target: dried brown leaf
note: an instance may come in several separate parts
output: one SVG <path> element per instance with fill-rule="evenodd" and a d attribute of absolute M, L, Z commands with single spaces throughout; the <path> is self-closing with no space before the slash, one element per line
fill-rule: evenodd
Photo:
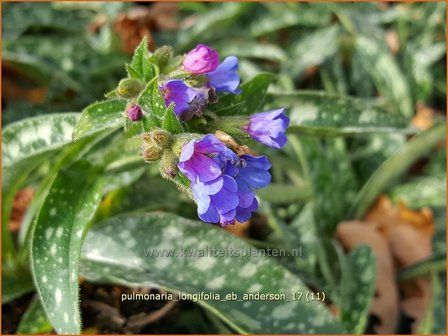
<path fill-rule="evenodd" d="M 372 304 L 371 313 L 378 318 L 379 323 L 374 326 L 376 332 L 381 334 L 394 333 L 397 325 L 398 317 L 398 290 L 395 281 L 395 270 L 392 255 L 388 244 L 384 237 L 374 225 L 366 225 L 366 223 L 361 221 L 349 221 L 340 223 L 337 227 L 336 236 L 341 243 L 343 247 L 349 250 L 360 244 L 365 244 L 371 247 L 376 257 L 377 268 L 376 289 L 375 296 Z"/>

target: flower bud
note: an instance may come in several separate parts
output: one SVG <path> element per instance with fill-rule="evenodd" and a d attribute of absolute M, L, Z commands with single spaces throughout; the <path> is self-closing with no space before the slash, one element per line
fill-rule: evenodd
<path fill-rule="evenodd" d="M 173 180 L 176 176 L 178 172 L 179 171 L 177 166 L 178 162 L 178 160 L 176 156 L 170 151 L 166 151 L 163 156 L 160 165 L 160 170 L 162 177 L 166 179 Z"/>
<path fill-rule="evenodd" d="M 160 129 L 156 129 L 152 131 L 143 135 L 143 141 L 148 144 L 157 146 L 161 148 L 166 148 L 170 147 L 173 141 L 173 136 L 168 132 L 164 130 Z"/>
<path fill-rule="evenodd" d="M 185 69 L 193 74 L 203 74 L 214 71 L 218 67 L 219 61 L 219 57 L 218 53 L 214 50 L 207 46 L 199 43 L 196 47 L 187 54 L 183 62 L 183 67 Z"/>
<path fill-rule="evenodd" d="M 128 99 L 136 97 L 141 91 L 143 88 L 142 84 L 138 79 L 130 78 L 125 78 L 127 79 L 122 79 L 119 83 L 117 90 L 117 94 L 122 97 Z"/>
<path fill-rule="evenodd" d="M 128 108 L 127 112 L 128 118 L 132 121 L 137 121 L 141 119 L 143 115 L 141 108 L 136 104 L 137 105 L 132 105 L 132 106 Z"/>
<path fill-rule="evenodd" d="M 162 47 L 155 50 L 154 55 L 157 61 L 157 63 L 160 69 L 162 69 L 166 67 L 172 59 L 173 57 L 173 51 L 171 46 L 162 46 Z"/>
<path fill-rule="evenodd" d="M 163 153 L 163 149 L 157 146 L 151 145 L 150 145 L 143 149 L 143 157 L 145 161 L 150 162 L 156 161 L 160 159 Z"/>

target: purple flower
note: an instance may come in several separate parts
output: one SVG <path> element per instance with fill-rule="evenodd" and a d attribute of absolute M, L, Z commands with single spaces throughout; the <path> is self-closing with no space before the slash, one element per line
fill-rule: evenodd
<path fill-rule="evenodd" d="M 249 134 L 251 138 L 273 148 L 277 149 L 282 147 L 286 144 L 287 140 L 285 133 L 286 130 L 289 125 L 289 118 L 284 114 L 285 108 L 278 109 L 266 112 L 258 113 L 251 115 L 249 123 L 242 128 Z"/>
<path fill-rule="evenodd" d="M 132 121 L 137 121 L 141 119 L 143 115 L 141 108 L 137 105 L 132 105 L 134 106 L 129 107 L 127 111 L 128 118 Z"/>
<path fill-rule="evenodd" d="M 188 86 L 181 80 L 170 80 L 161 86 L 160 89 L 162 95 L 165 101 L 167 107 L 172 103 L 174 103 L 174 111 L 177 117 L 181 117 L 183 113 L 189 110 L 189 105 L 193 100 L 196 96 L 197 93 L 196 90 Z"/>
<path fill-rule="evenodd" d="M 254 190 L 261 188 L 269 184 L 271 180 L 269 169 L 271 165 L 267 158 L 248 155 L 239 156 L 227 147 L 214 135 L 208 134 L 200 140 L 193 139 L 182 147 L 178 168 L 189 178 L 194 198 L 198 206 L 198 215 L 203 221 L 225 225 L 233 223 L 237 220 L 241 222 L 247 221 L 258 207 L 258 203 L 255 197 Z"/>
<path fill-rule="evenodd" d="M 190 89 L 194 91 L 194 97 L 190 103 L 188 109 L 182 112 L 181 119 L 187 121 L 193 118 L 194 117 L 200 117 L 204 108 L 207 104 L 208 102 L 208 98 L 204 89 L 200 89 L 192 88 Z"/>
<path fill-rule="evenodd" d="M 223 153 L 227 150 L 225 146 L 217 137 L 212 134 L 208 134 L 200 140 L 193 139 L 183 146 L 179 160 L 180 162 L 178 166 L 180 170 L 192 183 L 196 183 L 196 181 L 205 182 L 213 181 L 222 175 L 221 168 L 217 162 L 212 157 Z"/>
<path fill-rule="evenodd" d="M 216 69 L 216 70 L 207 74 L 206 75 L 209 81 L 209 85 L 215 88 L 217 92 L 227 92 L 235 94 L 242 92 L 238 89 L 240 82 L 240 78 L 237 72 L 238 70 L 238 58 L 234 56 L 228 56 Z"/>
<path fill-rule="evenodd" d="M 217 67 L 219 63 L 219 57 L 218 53 L 214 50 L 207 46 L 199 43 L 196 47 L 187 54 L 183 62 L 184 69 L 194 74 L 203 74 L 214 71 Z"/>

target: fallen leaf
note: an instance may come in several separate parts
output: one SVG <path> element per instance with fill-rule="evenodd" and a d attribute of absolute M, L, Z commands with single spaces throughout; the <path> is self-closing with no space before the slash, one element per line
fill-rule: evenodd
<path fill-rule="evenodd" d="M 424 103 L 420 102 L 416 104 L 416 115 L 412 118 L 412 122 L 411 122 L 413 126 L 422 130 L 424 130 L 428 129 L 433 125 L 436 114 L 433 109 L 427 106 Z"/>
<path fill-rule="evenodd" d="M 26 211 L 28 207 L 31 202 L 34 195 L 34 190 L 31 188 L 23 188 L 16 193 L 14 199 L 10 216 L 9 228 L 11 232 L 15 232 L 19 230 L 21 225 L 21 222 Z"/>
<path fill-rule="evenodd" d="M 245 237 L 243 238 L 249 237 L 250 221 L 247 221 L 243 223 L 237 222 L 234 223 L 236 224 L 231 225 L 227 225 L 223 228 L 227 231 L 239 237 Z"/>
<path fill-rule="evenodd" d="M 5 100 L 24 100 L 32 103 L 39 104 L 44 103 L 47 97 L 48 88 L 39 86 L 37 87 L 28 87 L 26 88 L 18 85 L 16 78 L 8 75 L 3 77 L 2 94 Z"/>
<path fill-rule="evenodd" d="M 394 55 L 398 54 L 400 47 L 400 42 L 399 37 L 396 31 L 392 30 L 385 32 L 385 40 L 391 51 Z"/>
<path fill-rule="evenodd" d="M 120 13 L 115 19 L 113 25 L 113 29 L 117 34 L 122 42 L 122 48 L 124 52 L 132 54 L 143 38 L 147 37 L 150 51 L 155 50 L 156 45 L 152 35 L 153 32 L 162 31 L 172 31 L 178 29 L 179 26 L 177 22 L 178 8 L 177 4 L 173 3 L 155 3 L 150 6 L 135 6 L 131 8 L 125 13 Z"/>
<path fill-rule="evenodd" d="M 372 247 L 377 259 L 377 291 L 372 306 L 371 313 L 379 318 L 379 322 L 374 328 L 379 333 L 394 333 L 398 317 L 399 310 L 413 319 L 411 327 L 415 334 L 418 330 L 419 324 L 424 317 L 431 299 L 431 283 L 429 277 L 421 277 L 396 284 L 396 272 L 419 261 L 430 256 L 433 252 L 432 243 L 435 227 L 432 212 L 429 208 L 423 208 L 417 211 L 407 207 L 402 201 L 395 207 L 387 196 L 380 196 L 362 221 L 341 222 L 338 226 L 336 232 L 336 236 L 343 246 L 349 250 L 358 244 L 364 243 Z"/>
<path fill-rule="evenodd" d="M 371 309 L 371 314 L 378 318 L 379 323 L 374 326 L 375 331 L 380 334 L 393 334 L 397 326 L 398 319 L 399 305 L 398 289 L 395 280 L 395 270 L 392 255 L 389 246 L 382 233 L 380 233 L 374 225 L 366 225 L 366 223 L 361 221 L 349 221 L 339 223 L 336 230 L 336 237 L 345 249 L 350 250 L 360 244 L 365 244 L 371 247 L 376 257 L 377 268 L 376 289 L 375 295 Z"/>
<path fill-rule="evenodd" d="M 122 43 L 122 50 L 127 53 L 132 54 L 143 38 L 146 37 L 148 41 L 148 46 L 150 50 L 154 50 L 156 48 L 154 40 L 151 33 L 152 22 L 149 9 L 145 7 L 135 6 L 125 13 L 120 13 L 115 19 L 113 23 L 113 30 L 119 37 Z"/>

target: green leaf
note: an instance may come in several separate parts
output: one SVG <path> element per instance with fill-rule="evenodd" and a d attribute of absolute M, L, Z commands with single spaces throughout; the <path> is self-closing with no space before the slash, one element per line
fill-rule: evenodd
<path fill-rule="evenodd" d="M 297 263 L 300 269 L 304 270 L 309 274 L 315 274 L 317 264 L 318 250 L 320 245 L 319 238 L 316 228 L 313 211 L 314 207 L 311 202 L 306 204 L 297 217 L 293 219 L 290 225 L 291 231 L 294 235 L 293 239 L 296 241 L 296 245 L 301 247 L 305 252 L 302 258 L 297 258 Z"/>
<path fill-rule="evenodd" d="M 173 102 L 166 110 L 162 124 L 162 128 L 166 130 L 171 133 L 178 134 L 183 132 L 183 128 L 181 123 L 174 112 L 174 107 Z"/>
<path fill-rule="evenodd" d="M 242 93 L 234 95 L 235 94 L 228 94 L 220 97 L 219 102 L 215 104 L 209 105 L 208 109 L 220 116 L 241 115 L 249 115 L 256 112 L 260 112 L 259 109 L 262 105 L 265 99 L 265 94 L 269 85 L 273 79 L 273 74 L 263 73 L 265 74 L 259 74 L 241 86 Z"/>
<path fill-rule="evenodd" d="M 60 169 L 64 167 L 67 167 L 92 148 L 97 141 L 101 140 L 101 136 L 94 138 L 86 138 L 74 144 L 71 144 L 62 150 L 55 157 L 45 175 L 35 189 L 35 194 L 27 208 L 24 216 L 21 221 L 20 229 L 17 241 L 22 256 L 27 256 L 29 253 L 30 241 L 35 221 L 34 220 L 47 196 L 49 190 Z"/>
<path fill-rule="evenodd" d="M 131 78 L 137 79 L 141 79 L 141 75 L 131 66 L 132 65 L 126 64 L 126 70 L 128 74 L 128 77 Z"/>
<path fill-rule="evenodd" d="M 172 257 L 152 257 L 144 256 L 157 251 L 177 251 L 199 249 L 203 252 L 211 248 L 231 248 L 248 253 L 250 247 L 245 242 L 214 226 L 164 213 L 128 214 L 112 218 L 94 226 L 87 236 L 83 250 L 82 273 L 91 281 L 122 284 L 133 287 L 138 286 L 148 287 L 159 286 L 173 292 L 196 294 L 203 292 L 219 294 L 223 300 L 199 300 L 198 304 L 209 310 L 239 333 L 338 333 L 343 331 L 322 303 L 303 300 L 288 302 L 281 300 L 250 300 L 243 302 L 232 300 L 224 300 L 227 294 L 235 293 L 241 300 L 246 293 L 285 293 L 291 298 L 292 292 L 301 292 L 305 294 L 309 291 L 298 278 L 281 266 L 275 263 L 273 259 L 262 256 L 219 257 L 211 255 L 203 257 L 180 256 Z"/>
<path fill-rule="evenodd" d="M 319 29 L 310 34 L 306 34 L 303 38 L 299 40 L 290 48 L 288 61 L 284 63 L 282 71 L 290 76 L 294 78 L 298 76 L 301 77 L 304 75 L 306 69 L 311 66 L 317 66 L 321 64 L 329 57 L 335 54 L 338 48 L 339 41 L 338 36 L 340 33 L 340 28 L 337 24 L 332 26 Z"/>
<path fill-rule="evenodd" d="M 431 278 L 432 296 L 426 315 L 419 325 L 418 334 L 438 334 L 442 335 L 446 334 L 446 277 L 445 272 L 437 274 L 432 272 L 430 275 Z"/>
<path fill-rule="evenodd" d="M 269 202 L 272 204 L 290 204 L 298 201 L 302 201 L 310 198 L 312 194 L 311 187 L 305 184 L 300 186 L 296 186 L 276 183 L 273 183 L 263 189 L 257 190 L 257 195 L 264 200 Z"/>
<path fill-rule="evenodd" d="M 325 94 L 324 92 L 304 92 L 299 91 L 292 93 L 272 93 L 270 96 L 275 104 L 288 107 L 287 112 L 290 117 L 290 125 L 287 132 L 300 134 L 324 136 L 354 135 L 358 134 L 363 135 L 369 133 L 375 133 L 400 132 L 408 133 L 417 131 L 407 128 L 409 122 L 406 118 L 400 115 L 388 113 L 382 109 L 359 99 L 343 96 Z"/>
<path fill-rule="evenodd" d="M 446 128 L 444 123 L 438 123 L 426 131 L 416 136 L 402 149 L 383 163 L 380 167 L 369 179 L 358 194 L 351 209 L 350 213 L 356 218 L 361 218 L 370 205 L 374 202 L 378 195 L 391 185 L 396 179 L 407 171 L 411 166 L 415 162 L 421 157 L 430 153 L 435 145 L 445 140 L 446 134 Z"/>
<path fill-rule="evenodd" d="M 157 77 L 150 81 L 145 88 L 140 94 L 137 100 L 138 105 L 140 106 L 144 114 L 143 117 L 143 124 L 144 128 L 147 132 L 151 130 L 155 127 L 162 127 L 162 122 L 165 116 L 166 106 L 163 98 L 160 92 L 158 85 L 158 79 Z"/>
<path fill-rule="evenodd" d="M 342 269 L 342 276 L 340 284 L 340 320 L 349 333 L 358 334 L 364 333 L 367 324 L 370 308 L 373 298 L 376 286 L 376 258 L 369 246 L 364 245 L 360 245 L 353 248 L 347 256 L 345 261 L 341 263 Z"/>
<path fill-rule="evenodd" d="M 314 216 L 318 231 L 320 236 L 332 237 L 335 229 L 338 223 L 345 218 L 346 212 L 349 207 L 352 203 L 355 196 L 355 192 L 358 188 L 353 169 L 347 153 L 346 145 L 343 138 L 326 139 L 322 142 L 315 138 L 305 137 L 301 138 L 298 145 L 296 138 L 290 137 L 291 145 L 302 148 L 308 165 L 308 175 L 313 187 L 314 211 Z"/>
<path fill-rule="evenodd" d="M 4 21 L 3 19 L 4 39 L 15 40 L 29 28 L 45 28 L 50 32 L 63 34 L 69 36 L 70 34 L 82 32 L 88 22 L 92 14 L 84 12 L 81 16 L 80 12 L 55 10 L 52 3 L 18 3 L 4 6 L 3 11 Z"/>
<path fill-rule="evenodd" d="M 136 49 L 133 56 L 131 64 L 127 68 L 128 73 L 131 78 L 136 78 L 144 80 L 146 82 L 152 80 L 156 75 L 156 70 L 154 64 L 150 60 L 148 49 L 148 42 L 146 37 L 144 37 L 139 45 Z"/>
<path fill-rule="evenodd" d="M 100 201 L 104 178 L 100 177 L 96 169 L 84 161 L 80 161 L 69 168 L 60 171 L 52 185 L 36 220 L 34 232 L 31 242 L 31 252 L 30 257 L 33 277 L 44 308 L 57 333 L 80 334 L 80 323 L 78 281 L 78 265 L 82 239 L 87 225 L 92 219 Z"/>
<path fill-rule="evenodd" d="M 51 114 L 27 119 L 9 124 L 2 132 L 2 222 L 9 223 L 9 217 L 15 193 L 22 185 L 27 175 L 51 155 L 71 143 L 71 134 L 80 114 L 72 113 L 67 113 L 63 114 Z M 2 225 L 2 243 L 3 258 L 8 257 L 14 250 L 14 248 L 7 225 Z"/>
<path fill-rule="evenodd" d="M 37 159 L 36 157 L 59 149 L 65 145 L 71 142 L 71 134 L 76 123 L 79 117 L 78 113 L 62 113 L 58 114 L 53 114 L 36 117 L 23 120 L 10 124 L 2 130 L 2 163 L 4 168 L 12 169 L 22 161 L 29 158 Z"/>
<path fill-rule="evenodd" d="M 73 133 L 73 140 L 78 141 L 84 137 L 91 135 L 96 134 L 108 129 L 113 130 L 118 128 L 124 121 L 124 114 L 127 102 L 122 99 L 115 99 L 95 103 L 85 108 L 81 115 L 81 117 L 77 124 Z"/>
<path fill-rule="evenodd" d="M 446 271 L 446 251 L 437 251 L 432 255 L 405 268 L 400 270 L 397 275 L 397 281 L 404 281 L 414 279 L 418 277 L 427 276 L 433 273 L 437 273 Z"/>
<path fill-rule="evenodd" d="M 272 6 L 272 11 L 252 21 L 249 29 L 252 36 L 257 37 L 278 31 L 285 28 L 296 26 L 309 26 L 313 27 L 318 26 L 322 26 L 330 23 L 331 15 L 330 11 L 325 8 L 317 8 L 319 4 L 313 3 L 310 7 L 304 8 L 304 4 L 292 3 L 275 3 L 276 7 Z"/>
<path fill-rule="evenodd" d="M 24 295 L 33 291 L 34 287 L 32 279 L 28 269 L 20 265 L 18 259 L 16 258 L 10 261 L 2 263 L 2 305 L 10 302 Z"/>
<path fill-rule="evenodd" d="M 407 206 L 412 208 L 433 207 L 438 207 L 442 208 L 446 206 L 446 178 L 439 178 L 425 176 L 414 179 L 408 183 L 400 185 L 391 192 L 391 198 L 395 201 L 401 201 L 405 202 Z"/>
<path fill-rule="evenodd" d="M 286 53 L 279 47 L 273 44 L 262 44 L 254 42 L 237 40 L 231 40 L 217 46 L 216 49 L 223 55 L 233 55 L 237 57 L 244 58 L 252 58 L 270 60 L 280 62 L 286 61 L 287 57 Z"/>
<path fill-rule="evenodd" d="M 433 152 L 429 162 L 428 163 L 425 167 L 424 170 L 423 174 L 428 175 L 435 177 L 442 178 L 446 177 L 446 164 L 447 160 L 446 153 L 446 146 L 444 143 L 444 145 L 438 148 L 437 149 L 437 150 Z"/>
<path fill-rule="evenodd" d="M 17 328 L 16 334 L 48 334 L 52 332 L 53 328 L 50 322 L 47 317 L 38 297 L 35 296 L 20 320 L 19 324 Z"/>
<path fill-rule="evenodd" d="M 370 75 L 378 90 L 389 102 L 397 113 L 401 113 L 403 116 L 410 117 L 414 114 L 410 92 L 407 81 L 391 54 L 389 49 L 374 38 L 360 35 L 356 41 L 356 52 L 359 56 L 359 58 L 365 69 Z"/>
<path fill-rule="evenodd" d="M 189 47 L 193 46 L 194 43 L 200 41 L 203 43 L 207 40 L 217 37 L 213 34 L 214 31 L 228 27 L 237 20 L 240 16 L 251 8 L 253 4 L 247 3 L 232 3 L 230 2 L 217 5 L 213 8 L 209 8 L 204 14 L 197 17 L 195 23 L 187 30 L 181 31 L 178 37 L 177 47 L 181 50 L 184 50 Z"/>

